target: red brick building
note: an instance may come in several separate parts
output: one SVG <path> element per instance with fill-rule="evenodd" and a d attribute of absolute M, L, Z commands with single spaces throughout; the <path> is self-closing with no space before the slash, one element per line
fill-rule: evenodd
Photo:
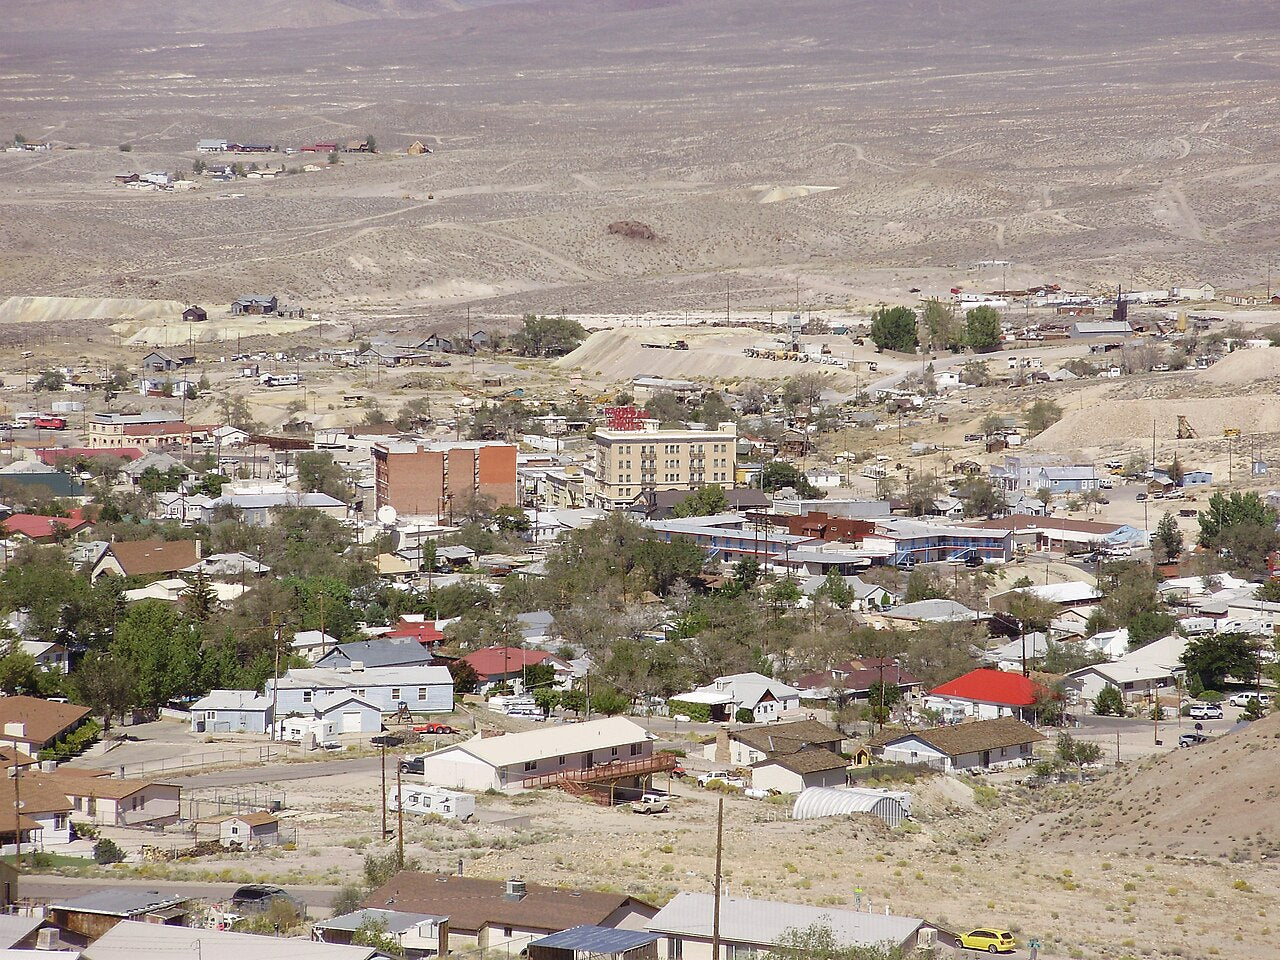
<path fill-rule="evenodd" d="M 517 506 L 517 449 L 514 445 L 499 443 L 477 443 L 433 444 L 388 442 L 375 444 L 372 449 L 375 467 L 375 495 L 377 508 L 389 505 L 403 515 L 449 516 L 452 508 L 480 497 L 495 506 Z"/>

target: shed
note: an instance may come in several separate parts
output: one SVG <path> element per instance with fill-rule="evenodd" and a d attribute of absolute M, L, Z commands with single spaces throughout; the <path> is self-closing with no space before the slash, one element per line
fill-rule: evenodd
<path fill-rule="evenodd" d="M 792 819 L 801 820 L 850 816 L 856 814 L 868 814 L 878 817 L 891 827 L 896 826 L 909 817 L 910 807 L 910 795 L 906 793 L 895 793 L 856 788 L 815 787 L 804 790 L 796 799 L 792 813 Z"/>
<path fill-rule="evenodd" d="M 581 925 L 530 942 L 527 949 L 529 960 L 593 960 L 598 957 L 611 957 L 620 960 L 656 960 L 659 935 L 654 933 L 589 925 Z"/>
<path fill-rule="evenodd" d="M 848 761 L 838 754 L 824 748 L 807 748 L 794 753 L 772 756 L 752 766 L 752 786 L 758 789 L 776 790 L 781 793 L 800 793 L 810 788 L 843 786 L 847 779 Z"/>
<path fill-rule="evenodd" d="M 228 849 L 239 849 L 243 850 L 276 845 L 280 842 L 278 819 L 270 813 L 263 810 L 250 813 L 225 815 L 200 821 L 198 825 L 210 827 L 216 830 L 218 839 L 222 846 Z"/>

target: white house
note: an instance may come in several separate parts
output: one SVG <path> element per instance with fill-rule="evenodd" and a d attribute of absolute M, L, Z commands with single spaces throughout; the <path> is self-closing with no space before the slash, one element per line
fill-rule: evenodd
<path fill-rule="evenodd" d="M 753 765 L 751 769 L 751 784 L 754 789 L 771 790 L 786 794 L 797 794 L 810 787 L 842 787 L 846 785 L 849 762 L 838 754 L 821 748 L 811 748 L 792 753 L 772 756 Z"/>
<path fill-rule="evenodd" d="M 190 720 L 192 733 L 228 732 L 266 734 L 271 730 L 272 706 L 270 697 L 248 690 L 214 689 L 190 706 Z"/>
<path fill-rule="evenodd" d="M 589 771 L 600 766 L 644 760 L 653 756 L 653 741 L 643 728 L 626 718 L 615 717 L 576 724 L 549 726 L 538 730 L 486 738 L 478 737 L 442 748 L 425 756 L 423 778 L 427 783 L 470 791 L 522 788 L 525 781 L 559 773 Z"/>
<path fill-rule="evenodd" d="M 278 818 L 265 810 L 248 813 L 224 815 L 197 822 L 197 839 L 204 839 L 203 827 L 226 848 L 253 849 L 279 845 L 280 839 Z"/>
<path fill-rule="evenodd" d="M 379 706 L 360 696 L 353 695 L 344 698 L 329 700 L 311 710 L 291 710 L 287 716 L 282 710 L 278 715 L 279 739 L 309 744 L 309 736 L 314 736 L 317 743 L 330 743 L 337 734 L 378 732 L 382 727 L 382 711 Z"/>
<path fill-rule="evenodd" d="M 292 643 L 292 647 L 295 653 L 314 663 L 338 644 L 338 639 L 318 630 L 308 630 L 295 633 Z"/>
<path fill-rule="evenodd" d="M 402 703 L 413 713 L 447 713 L 453 710 L 453 680 L 447 668 L 440 666 L 425 666 L 369 668 L 353 663 L 350 667 L 290 669 L 277 681 L 268 679 L 264 692 L 270 698 L 274 686 L 277 691 L 277 718 L 292 714 L 309 715 L 353 697 L 373 705 L 383 713 L 394 713 Z"/>
<path fill-rule="evenodd" d="M 800 708 L 800 690 L 755 672 L 750 672 L 716 678 L 712 683 L 672 698 L 677 713 L 679 703 L 704 704 L 710 708 L 711 719 L 718 722 L 735 720 L 739 709 L 751 710 L 756 723 L 772 721 Z"/>
<path fill-rule="evenodd" d="M 1078 698 L 1091 703 L 1106 686 L 1113 686 L 1120 690 L 1125 701 L 1156 696 L 1161 690 L 1174 687 L 1186 671 L 1181 661 L 1189 639 L 1182 636 L 1170 635 L 1130 652 L 1111 662 L 1091 665 L 1069 673 L 1065 683 L 1077 693 Z"/>
<path fill-rule="evenodd" d="M 874 738 L 868 743 L 873 751 L 888 761 L 925 764 L 944 771 L 1004 766 L 1014 762 L 1025 763 L 1033 758 L 1034 744 L 1045 739 L 1043 735 L 1021 720 L 1003 716 L 1003 718 L 962 723 L 918 731 L 898 732 Z"/>
<path fill-rule="evenodd" d="M 51 641 L 27 640 L 20 640 L 19 644 L 24 652 L 35 659 L 37 666 L 47 672 L 65 674 L 69 673 L 69 660 L 66 647 L 60 643 Z"/>
<path fill-rule="evenodd" d="M 836 945 L 842 948 L 895 946 L 911 952 L 916 946 L 925 921 L 917 918 L 887 914 L 724 896 L 720 898 L 720 923 L 721 957 L 731 960 L 767 955 L 772 949 L 784 943 L 791 932 L 818 926 L 830 929 Z M 645 927 L 663 936 L 658 954 L 661 960 L 714 960 L 712 948 L 715 897 L 710 893 L 678 892 Z"/>

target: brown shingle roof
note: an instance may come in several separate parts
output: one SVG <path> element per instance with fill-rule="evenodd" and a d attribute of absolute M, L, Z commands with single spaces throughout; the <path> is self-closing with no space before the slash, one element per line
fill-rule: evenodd
<path fill-rule="evenodd" d="M 951 757 L 1041 741 L 1047 739 L 1026 722 L 1010 717 L 1004 717 L 918 731 L 903 731 L 890 738 L 875 738 L 882 743 L 890 743 L 913 736 L 929 744 Z"/>
<path fill-rule="evenodd" d="M 22 813 L 31 815 L 43 813 L 64 813 L 72 811 L 72 803 L 64 791 L 34 775 L 23 774 L 18 785 L 18 792 Z M 12 808 L 12 794 L 7 799 L 7 806 Z M 8 785 L 12 790 L 12 782 Z"/>
<path fill-rule="evenodd" d="M 90 797 L 108 800 L 119 800 L 129 797 L 143 789 L 153 785 L 154 781 L 105 777 L 88 777 L 55 771 L 41 774 L 29 775 L 31 779 L 70 796 Z"/>
<path fill-rule="evenodd" d="M 6 740 L 28 743 L 39 746 L 54 740 L 59 734 L 80 722 L 90 712 L 89 708 L 71 704 L 57 703 L 24 695 L 0 697 L 0 731 L 5 731 L 6 724 L 21 723 L 25 726 L 23 733 L 3 732 L 2 736 Z"/>
<path fill-rule="evenodd" d="M 109 550 L 127 576 L 170 573 L 182 570 L 199 561 L 195 541 L 185 540 L 168 541 L 162 540 L 139 540 L 135 541 L 119 541 L 111 544 Z"/>
<path fill-rule="evenodd" d="M 749 727 L 731 732 L 730 736 L 755 749 L 770 755 L 779 754 L 793 754 L 811 745 L 837 744 L 845 738 L 836 730 L 818 721 L 806 719 L 799 721 L 756 727 Z"/>
<path fill-rule="evenodd" d="M 838 754 L 824 748 L 809 748 L 790 754 L 773 756 L 754 765 L 756 767 L 771 763 L 775 763 L 798 774 L 804 774 L 844 768 L 849 765 L 849 761 Z"/>
<path fill-rule="evenodd" d="M 505 883 L 498 881 L 452 875 L 402 871 L 368 895 L 363 904 L 367 908 L 377 908 L 450 917 L 450 929 L 475 933 L 487 925 L 509 926 L 556 932 L 578 925 L 601 925 L 616 911 L 628 905 L 637 907 L 653 916 L 657 911 L 651 905 L 622 894 L 567 890 L 534 883 L 527 884 L 525 896 L 519 900 L 504 899 Z"/>

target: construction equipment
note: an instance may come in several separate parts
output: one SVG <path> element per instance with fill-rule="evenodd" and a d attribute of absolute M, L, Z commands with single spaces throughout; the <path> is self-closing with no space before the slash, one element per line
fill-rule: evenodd
<path fill-rule="evenodd" d="M 1237 439 L 1241 437 L 1241 428 L 1224 428 L 1223 433 L 1223 437 L 1229 439 Z"/>
<path fill-rule="evenodd" d="M 1176 438 L 1180 440 L 1197 438 L 1198 434 L 1190 424 L 1187 418 L 1183 415 L 1177 415 L 1177 427 Z"/>

